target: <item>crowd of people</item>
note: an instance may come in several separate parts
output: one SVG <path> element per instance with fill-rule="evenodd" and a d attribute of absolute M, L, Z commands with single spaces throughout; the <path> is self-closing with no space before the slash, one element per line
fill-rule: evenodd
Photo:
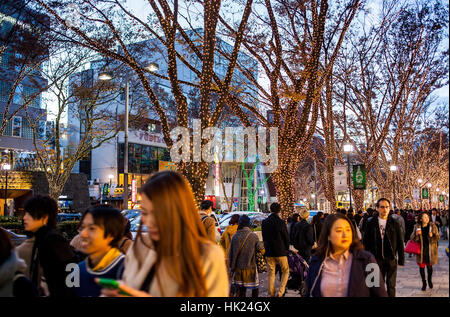
<path fill-rule="evenodd" d="M 270 207 L 270 214 L 261 224 L 262 240 L 251 228 L 251 219 L 246 215 L 233 215 L 217 244 L 215 222 L 210 216 L 213 206 L 211 201 L 205 201 L 197 208 L 191 186 L 181 174 L 170 171 L 154 173 L 141 189 L 141 223 L 134 242 L 130 233 L 130 224 L 119 210 L 107 205 L 94 205 L 83 213 L 77 236 L 70 242 L 56 229 L 57 203 L 48 196 L 34 196 L 26 202 L 23 223 L 29 238 L 15 248 L 4 230 L 0 230 L 0 296 L 31 297 L 43 296 L 58 297 L 62 296 L 93 297 L 106 296 L 167 297 L 234 297 L 259 296 L 260 275 L 265 265 L 268 272 L 268 296 L 273 297 L 284 297 L 288 282 L 299 266 L 303 267 L 302 275 L 298 281 L 298 289 L 303 288 L 302 296 L 319 297 L 396 297 L 397 267 L 405 265 L 405 244 L 410 240 L 421 246 L 416 258 L 423 289 L 433 288 L 432 275 L 438 260 L 438 244 L 441 239 L 448 239 L 448 210 L 441 212 L 436 209 L 430 211 L 392 210 L 390 201 L 385 198 L 378 199 L 375 209 L 368 209 L 365 213 L 339 209 L 336 213 L 330 214 L 320 212 L 311 219 L 308 210 L 302 209 L 291 215 L 286 223 L 281 216 L 281 204 L 273 203 Z M 280 280 L 276 289 L 276 271 L 280 272 Z M 75 264 L 77 270 L 67 270 Z"/>

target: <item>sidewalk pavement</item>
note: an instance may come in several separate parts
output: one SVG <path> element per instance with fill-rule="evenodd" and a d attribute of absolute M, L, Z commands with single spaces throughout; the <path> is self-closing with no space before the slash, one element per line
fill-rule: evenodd
<path fill-rule="evenodd" d="M 405 266 L 398 268 L 397 274 L 396 297 L 449 297 L 449 259 L 445 253 L 445 249 L 449 243 L 448 239 L 439 241 L 438 256 L 438 264 L 433 267 L 433 289 L 430 290 L 427 286 L 426 292 L 421 290 L 422 284 L 418 266 L 414 255 L 410 258 L 408 254 L 405 254 Z M 259 290 L 259 297 L 268 297 L 268 272 L 259 274 L 260 285 Z M 289 290 L 287 288 L 285 297 L 300 297 L 297 291 Z M 277 273 L 276 278 L 276 285 L 278 288 L 279 282 L 279 276 Z M 250 291 L 247 291 L 247 296 L 251 296 Z"/>

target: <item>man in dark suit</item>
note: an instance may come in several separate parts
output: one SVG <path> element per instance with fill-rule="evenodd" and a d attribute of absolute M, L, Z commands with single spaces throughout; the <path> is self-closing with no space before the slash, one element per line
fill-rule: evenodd
<path fill-rule="evenodd" d="M 281 210 L 281 206 L 277 203 L 273 203 L 270 207 L 271 213 L 268 218 L 262 222 L 262 233 L 265 250 L 265 254 L 269 271 L 269 297 L 275 297 L 275 271 L 276 263 L 280 264 L 282 272 L 281 282 L 277 293 L 277 297 L 281 297 L 284 296 L 286 286 L 289 276 L 289 267 L 287 257 L 289 246 L 289 236 L 285 222 L 280 218 L 279 214 Z"/>
<path fill-rule="evenodd" d="M 401 229 L 399 223 L 392 218 L 389 214 L 390 206 L 390 202 L 387 198 L 382 198 L 377 201 L 376 207 L 378 212 L 379 213 L 368 220 L 366 232 L 365 231 L 363 242 L 366 250 L 372 253 L 375 257 L 380 268 L 382 274 L 387 285 L 387 289 L 389 297 L 395 297 L 395 293 L 397 269 L 397 265 L 403 266 L 405 261 L 404 254 L 404 247 Z"/>

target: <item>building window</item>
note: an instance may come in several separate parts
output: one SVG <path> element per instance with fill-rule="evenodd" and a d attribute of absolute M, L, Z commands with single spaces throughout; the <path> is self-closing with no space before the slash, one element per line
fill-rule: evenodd
<path fill-rule="evenodd" d="M 46 125 L 46 121 L 41 120 L 39 121 L 38 130 L 38 136 L 37 134 L 38 139 L 43 140 L 44 140 L 46 135 L 45 132 Z"/>
<path fill-rule="evenodd" d="M 20 117 L 13 117 L 13 123 L 12 132 L 12 136 L 21 137 L 22 123 L 22 118 Z"/>

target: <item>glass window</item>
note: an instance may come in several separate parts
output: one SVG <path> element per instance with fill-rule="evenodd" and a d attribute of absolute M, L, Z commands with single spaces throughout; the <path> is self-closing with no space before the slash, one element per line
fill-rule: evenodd
<path fill-rule="evenodd" d="M 151 153 L 150 146 L 142 146 L 141 166 L 141 171 L 143 174 L 147 174 L 150 173 L 151 169 L 152 163 Z"/>
<path fill-rule="evenodd" d="M 38 135 L 37 137 L 42 140 L 45 139 L 45 132 L 46 122 L 42 120 L 39 121 L 38 130 Z"/>
<path fill-rule="evenodd" d="M 134 149 L 135 167 L 135 171 L 132 171 L 136 173 L 141 173 L 141 165 L 142 149 L 142 145 L 138 144 L 134 144 Z"/>
<path fill-rule="evenodd" d="M 22 118 L 20 117 L 13 117 L 13 124 L 12 131 L 12 135 L 17 137 L 21 137 L 22 123 Z"/>

